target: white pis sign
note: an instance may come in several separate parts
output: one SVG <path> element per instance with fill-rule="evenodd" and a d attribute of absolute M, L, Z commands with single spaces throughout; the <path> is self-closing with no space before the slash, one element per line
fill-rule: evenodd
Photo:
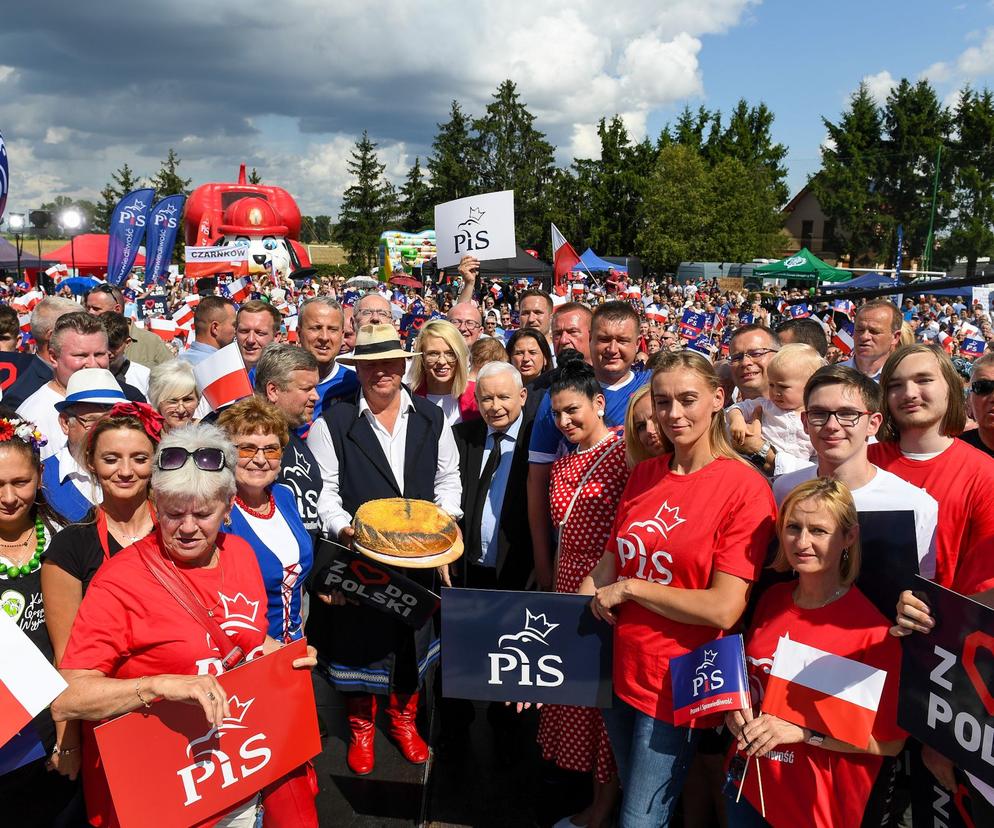
<path fill-rule="evenodd" d="M 463 256 L 470 255 L 482 260 L 513 258 L 516 254 L 514 215 L 514 190 L 508 190 L 463 198 L 435 206 L 435 222 L 438 268 L 444 268 L 458 265 Z"/>

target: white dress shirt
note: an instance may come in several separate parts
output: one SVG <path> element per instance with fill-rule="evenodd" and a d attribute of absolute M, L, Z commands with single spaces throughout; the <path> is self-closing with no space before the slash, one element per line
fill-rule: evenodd
<path fill-rule="evenodd" d="M 326 421 L 322 416 L 311 427 L 306 442 L 317 460 L 321 473 L 323 485 L 318 501 L 318 514 L 324 533 L 336 539 L 340 530 L 352 524 L 352 516 L 344 509 L 339 491 L 339 463 Z M 393 473 L 399 491 L 403 491 L 408 418 L 415 407 L 408 390 L 401 388 L 400 409 L 392 432 L 382 425 L 369 408 L 361 392 L 358 407 L 359 416 L 367 419 Z M 438 443 L 438 457 L 434 484 L 435 504 L 457 520 L 462 517 L 458 451 L 450 427 L 444 424 Z"/>

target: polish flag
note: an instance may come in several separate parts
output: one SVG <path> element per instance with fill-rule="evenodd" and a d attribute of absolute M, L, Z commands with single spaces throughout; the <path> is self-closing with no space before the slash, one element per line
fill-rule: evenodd
<path fill-rule="evenodd" d="M 253 389 L 236 342 L 232 342 L 211 355 L 193 367 L 198 389 L 213 411 L 252 395 Z"/>
<path fill-rule="evenodd" d="M 172 322 L 179 328 L 186 328 L 193 324 L 194 314 L 194 309 L 185 303 L 182 303 L 172 316 Z"/>
<path fill-rule="evenodd" d="M 299 315 L 297 313 L 286 318 L 285 322 L 287 334 L 287 343 L 295 344 L 299 341 L 298 332 Z"/>
<path fill-rule="evenodd" d="M 178 328 L 176 324 L 172 319 L 150 318 L 147 322 L 146 326 L 150 332 L 154 333 L 168 343 L 178 335 Z"/>
<path fill-rule="evenodd" d="M 29 333 L 31 329 L 31 313 L 18 314 L 19 326 L 22 333 Z"/>
<path fill-rule="evenodd" d="M 850 356 L 854 349 L 854 325 L 850 322 L 839 329 L 832 334 L 832 344 L 840 350 L 845 356 Z"/>
<path fill-rule="evenodd" d="M 24 294 L 16 297 L 10 301 L 10 305 L 19 313 L 30 313 L 38 303 L 44 299 L 46 295 L 42 290 L 34 289 Z"/>
<path fill-rule="evenodd" d="M 7 613 L 0 611 L 0 746 L 5 745 L 68 686 L 58 672 L 21 630 Z"/>
<path fill-rule="evenodd" d="M 556 289 L 564 288 L 565 283 L 573 268 L 581 262 L 580 258 L 558 229 L 555 224 L 551 224 L 551 229 L 554 264 L 554 282 Z"/>
<path fill-rule="evenodd" d="M 805 727 L 860 748 L 867 748 L 888 672 L 792 640 L 785 636 L 780 638 L 767 684 L 762 706 L 763 711 L 800 726 Z"/>
<path fill-rule="evenodd" d="M 222 287 L 222 292 L 232 301 L 236 303 L 242 302 L 251 295 L 252 287 L 252 283 L 250 279 L 244 276 L 233 281 Z"/>

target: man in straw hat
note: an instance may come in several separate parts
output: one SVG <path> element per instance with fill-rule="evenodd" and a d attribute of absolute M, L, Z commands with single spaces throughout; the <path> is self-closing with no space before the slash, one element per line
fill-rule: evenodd
<path fill-rule="evenodd" d="M 341 363 L 354 366 L 361 386 L 355 398 L 335 401 L 312 426 L 307 441 L 321 469 L 323 485 L 317 507 L 324 534 L 348 546 L 353 540 L 352 517 L 363 503 L 376 499 L 398 497 L 431 501 L 457 520 L 462 516 L 458 450 L 439 406 L 412 394 L 402 383 L 407 360 L 420 354 L 403 351 L 396 329 L 391 324 L 366 324 L 359 327 L 353 352 L 338 358 Z M 415 630 L 377 610 L 321 595 L 312 603 L 307 628 L 308 640 L 318 648 L 321 674 L 345 695 L 351 737 L 348 752 L 348 766 L 357 774 L 370 774 L 374 764 L 373 744 L 377 695 L 386 695 L 390 734 L 408 761 L 420 764 L 428 759 L 428 748 L 415 726 L 419 690 L 427 672 L 439 655 L 439 644 L 430 621 Z M 431 588 L 432 570 L 409 570 L 406 575 Z M 319 573 L 327 563 L 318 549 L 314 571 Z"/>

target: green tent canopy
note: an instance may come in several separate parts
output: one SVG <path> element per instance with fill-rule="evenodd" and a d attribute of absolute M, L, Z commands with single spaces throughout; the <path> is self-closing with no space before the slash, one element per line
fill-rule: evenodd
<path fill-rule="evenodd" d="M 754 275 L 767 279 L 791 279 L 814 280 L 818 282 L 840 282 L 849 280 L 853 275 L 849 272 L 832 267 L 814 255 L 806 248 L 802 248 L 799 252 L 780 261 L 767 264 L 757 267 L 753 270 Z"/>

